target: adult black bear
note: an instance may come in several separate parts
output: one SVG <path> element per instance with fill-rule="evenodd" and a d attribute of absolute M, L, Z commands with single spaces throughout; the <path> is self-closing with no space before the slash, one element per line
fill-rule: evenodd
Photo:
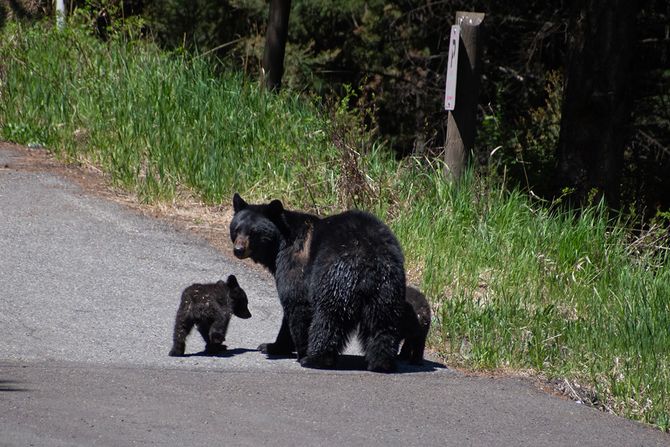
<path fill-rule="evenodd" d="M 404 341 L 399 356 L 400 359 L 408 361 L 412 364 L 419 365 L 423 363 L 423 358 L 426 339 L 429 331 L 431 320 L 431 310 L 428 302 L 424 294 L 414 287 L 408 285 L 406 288 L 405 305 L 404 311 L 401 320 L 400 331 L 401 337 Z"/>
<path fill-rule="evenodd" d="M 230 318 L 232 314 L 244 319 L 250 318 L 251 314 L 248 309 L 248 300 L 244 291 L 239 285 L 235 276 L 230 274 L 226 282 L 221 280 L 216 283 L 204 284 L 194 284 L 188 287 L 183 291 L 179 308 L 175 320 L 173 339 L 173 345 L 169 353 L 170 356 L 184 356 L 186 337 L 195 325 L 206 343 L 205 352 L 211 354 L 226 350 L 225 345 L 221 345 L 225 338 Z"/>
<path fill-rule="evenodd" d="M 248 257 L 268 268 L 275 278 L 279 297 L 284 313 L 281 327 L 275 342 L 262 344 L 259 348 L 262 352 L 273 355 L 288 355 L 295 350 L 302 367 L 334 367 L 337 358 L 356 329 L 370 370 L 387 372 L 395 369 L 395 358 L 398 351 L 400 318 L 405 302 L 405 278 L 403 254 L 398 242 L 389 228 L 369 213 L 354 210 L 323 218 L 304 213 L 286 210 L 278 199 L 268 204 L 248 204 L 236 193 L 233 200 L 235 214 L 230 226 L 230 233 L 234 246 L 234 254 L 241 259 Z"/>

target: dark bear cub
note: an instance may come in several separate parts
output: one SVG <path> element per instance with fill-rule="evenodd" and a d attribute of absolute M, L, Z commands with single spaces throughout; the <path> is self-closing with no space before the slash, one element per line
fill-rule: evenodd
<path fill-rule="evenodd" d="M 401 337 L 404 341 L 399 355 L 399 359 L 407 361 L 412 364 L 419 365 L 423 364 L 423 358 L 426 339 L 430 328 L 431 318 L 431 310 L 428 302 L 424 294 L 417 289 L 411 286 L 406 286 L 405 304 L 401 320 L 400 332 Z"/>
<path fill-rule="evenodd" d="M 283 320 L 275 342 L 262 344 L 259 348 L 262 352 L 272 355 L 290 355 L 294 350 L 302 366 L 321 368 L 335 366 L 337 358 L 356 330 L 366 357 L 369 370 L 386 372 L 394 370 L 400 336 L 400 321 L 404 306 L 405 284 L 404 259 L 400 245 L 390 229 L 372 214 L 354 210 L 322 218 L 314 215 L 285 209 L 278 199 L 266 204 L 248 204 L 236 193 L 233 200 L 235 214 L 230 226 L 230 234 L 236 256 L 241 259 L 250 258 L 266 267 L 275 277 L 278 295 L 283 309 Z"/>
<path fill-rule="evenodd" d="M 188 287 L 183 291 L 179 308 L 176 315 L 172 348 L 169 353 L 170 356 L 184 356 L 186 338 L 193 327 L 195 325 L 206 343 L 205 352 L 209 354 L 225 351 L 227 346 L 221 344 L 225 339 L 229 322 L 232 314 L 245 320 L 252 316 L 248 308 L 248 300 L 245 292 L 239 285 L 234 275 L 230 275 L 225 282 L 221 280 L 215 283 L 201 284 L 194 284 Z"/>

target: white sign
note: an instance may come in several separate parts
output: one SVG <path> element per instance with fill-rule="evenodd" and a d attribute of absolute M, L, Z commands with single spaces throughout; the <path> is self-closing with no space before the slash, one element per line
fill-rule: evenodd
<path fill-rule="evenodd" d="M 460 25 L 452 25 L 451 29 L 447 69 L 445 95 L 444 109 L 450 111 L 455 109 L 456 96 L 457 70 L 458 66 L 458 54 L 460 35 Z"/>

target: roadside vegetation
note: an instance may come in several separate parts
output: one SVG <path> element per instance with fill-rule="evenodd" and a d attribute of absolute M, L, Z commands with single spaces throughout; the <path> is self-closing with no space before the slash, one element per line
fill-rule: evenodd
<path fill-rule="evenodd" d="M 360 116 L 348 109 L 349 96 L 325 109 L 312 99 L 288 89 L 275 96 L 260 89 L 258 83 L 233 72 L 216 72 L 205 58 L 178 51 L 167 53 L 136 37 L 130 28 L 103 42 L 74 25 L 61 32 L 44 23 L 31 26 L 9 23 L 0 37 L 0 139 L 45 147 L 67 161 L 98 166 L 117 184 L 135 192 L 146 202 L 178 200 L 182 193 L 194 194 L 207 203 L 228 205 L 235 190 L 251 200 L 283 199 L 286 206 L 326 214 L 354 206 L 371 210 L 391 225 L 405 249 L 409 278 L 427 292 L 435 313 L 430 345 L 452 365 L 485 370 L 529 371 L 551 380 L 572 397 L 614 413 L 670 429 L 670 269 L 668 258 L 667 216 L 660 215 L 642 231 L 629 231 L 624 218 L 611 215 L 601 203 L 594 203 L 579 214 L 563 209 L 559 200 L 551 203 L 532 199 L 525 192 L 507 187 L 503 177 L 472 172 L 457 186 L 445 182 L 442 165 L 436 158 L 410 157 L 397 161 L 382 141 L 360 129 Z M 495 128 L 481 140 L 495 142 Z"/>

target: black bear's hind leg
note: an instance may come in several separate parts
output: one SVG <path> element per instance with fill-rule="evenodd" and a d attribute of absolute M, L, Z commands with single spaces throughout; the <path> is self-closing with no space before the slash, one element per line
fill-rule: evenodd
<path fill-rule="evenodd" d="M 178 315 L 176 319 L 174 330 L 173 339 L 173 345 L 169 353 L 169 356 L 183 356 L 185 351 L 185 341 L 194 324 L 194 321 L 184 318 L 182 318 Z"/>
<path fill-rule="evenodd" d="M 376 318 L 379 313 L 371 312 L 365 312 L 359 330 L 359 337 L 365 353 L 365 357 L 368 364 L 368 370 L 378 372 L 392 372 L 396 370 L 396 363 L 395 361 L 398 350 L 398 335 L 396 327 L 391 322 Z"/>
<path fill-rule="evenodd" d="M 344 349 L 351 328 L 349 323 L 341 320 L 341 316 L 332 313 L 324 312 L 323 309 L 315 310 L 309 330 L 309 346 L 307 352 L 307 356 L 301 359 L 301 366 L 315 368 L 333 368 L 336 364 L 339 353 Z"/>
<path fill-rule="evenodd" d="M 362 339 L 369 371 L 380 372 L 392 372 L 396 370 L 396 364 L 395 360 L 398 344 L 395 340 L 396 338 L 393 334 L 385 333 L 378 333 L 367 338 L 361 337 Z"/>
<path fill-rule="evenodd" d="M 221 345 L 225 339 L 230 319 L 230 315 L 222 314 L 214 321 L 210 328 L 208 333 L 209 337 L 209 345 L 214 346 Z"/>
<path fill-rule="evenodd" d="M 204 352 L 208 354 L 212 353 L 215 349 L 211 341 L 209 336 L 211 324 L 207 323 L 200 323 L 196 324 L 198 331 L 201 335 L 205 343 L 205 347 Z"/>

